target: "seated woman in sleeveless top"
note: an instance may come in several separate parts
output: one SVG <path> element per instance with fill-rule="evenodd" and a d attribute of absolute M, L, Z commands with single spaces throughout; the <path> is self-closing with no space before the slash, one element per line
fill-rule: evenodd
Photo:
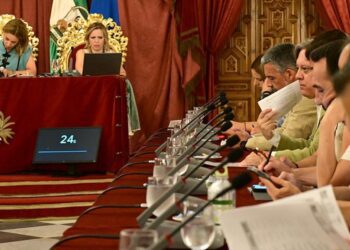
<path fill-rule="evenodd" d="M 113 51 L 109 44 L 108 39 L 108 35 L 106 27 L 101 23 L 97 22 L 95 22 L 90 25 L 87 29 L 85 36 L 85 43 L 86 45 L 84 49 L 77 50 L 75 68 L 81 75 L 83 70 L 84 55 L 87 53 L 113 53 L 116 51 Z M 126 75 L 126 73 L 123 67 L 121 65 L 120 74 L 121 75 Z"/>
<path fill-rule="evenodd" d="M 19 19 L 13 19 L 4 25 L 2 32 L 2 40 L 0 40 L 0 71 L 3 76 L 11 76 L 30 75 L 34 76 L 37 72 L 36 65 L 34 59 L 32 55 L 32 49 L 29 45 L 28 31 L 25 24 Z"/>

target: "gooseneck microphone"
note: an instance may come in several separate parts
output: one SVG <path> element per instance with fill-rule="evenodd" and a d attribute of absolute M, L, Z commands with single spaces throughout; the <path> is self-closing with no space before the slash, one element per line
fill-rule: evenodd
<path fill-rule="evenodd" d="M 231 127 L 232 123 L 225 120 L 226 118 L 230 118 L 232 116 L 227 117 L 226 115 L 225 119 L 219 122 L 208 131 L 204 134 L 200 136 L 199 137 L 195 136 L 189 140 L 186 144 L 189 148 L 181 155 L 176 158 L 177 161 L 181 161 L 183 159 L 190 153 L 192 155 L 202 149 L 204 149 L 200 147 L 202 146 L 209 140 L 218 133 L 221 132 L 225 131 Z M 220 125 L 222 125 L 221 129 L 215 132 L 207 138 L 205 142 L 201 143 L 199 147 L 195 145 L 200 142 Z M 208 150 L 210 152 L 206 152 L 204 153 L 210 154 L 211 152 L 212 151 Z M 233 115 L 232 112 L 231 115 Z M 221 124 L 225 123 L 224 124 L 224 125 Z M 195 151 L 194 153 L 192 152 Z"/>
<path fill-rule="evenodd" d="M 226 193 L 234 189 L 240 189 L 247 185 L 252 179 L 251 175 L 247 170 L 239 175 L 233 178 L 230 186 L 224 189 L 216 195 L 211 199 L 200 205 L 196 211 L 191 215 L 184 220 L 178 225 L 169 234 L 164 236 L 157 242 L 147 249 L 155 250 L 164 249 L 171 243 L 171 238 L 177 233 L 186 225 L 192 220 L 201 212 L 215 200 Z"/>
<path fill-rule="evenodd" d="M 184 201 L 186 199 L 205 182 L 213 173 L 221 168 L 225 165 L 230 162 L 234 162 L 236 161 L 242 156 L 243 152 L 240 148 L 238 148 L 231 151 L 231 152 L 225 160 L 223 161 L 217 166 L 211 169 L 211 171 L 206 175 L 195 185 L 179 199 L 176 203 L 177 206 L 175 207 L 173 206 L 168 209 L 165 211 L 151 223 L 148 225 L 144 227 L 147 229 L 155 229 L 165 220 L 174 213 L 176 212 L 176 207 Z"/>
<path fill-rule="evenodd" d="M 191 147 L 184 152 L 183 155 L 177 158 L 177 162 L 176 166 L 169 171 L 168 175 L 173 175 L 177 172 L 188 162 L 188 158 L 194 155 L 211 137 L 210 137 L 205 141 L 203 142 L 196 148 Z M 227 143 L 222 146 L 215 149 L 206 156 L 201 162 L 197 164 L 194 168 L 196 170 L 202 165 L 204 164 L 206 160 L 210 159 L 210 157 L 214 155 L 214 154 L 227 147 L 231 147 L 238 143 L 240 139 L 237 135 L 234 135 L 225 142 Z M 223 132 L 230 128 L 233 125 L 229 122 L 226 122 L 221 128 L 218 132 Z M 199 142 L 197 140 L 197 142 L 195 144 Z M 192 170 L 191 175 L 193 172 Z"/>
<path fill-rule="evenodd" d="M 207 115 L 214 109 L 219 106 L 222 106 L 228 103 L 228 101 L 224 93 L 222 91 L 218 97 L 214 99 L 214 101 L 203 106 L 202 109 L 204 108 L 205 109 L 198 114 L 188 123 L 173 135 L 174 136 L 176 136 L 183 132 L 185 129 L 191 125 L 195 124 L 199 119 L 201 119 Z M 162 150 L 166 147 L 166 142 L 165 142 L 159 146 L 155 151 L 158 156 Z"/>
<path fill-rule="evenodd" d="M 195 166 L 195 167 L 184 175 L 179 182 L 178 182 L 173 186 L 166 192 L 161 195 L 154 203 L 140 214 L 137 218 L 138 224 L 142 226 L 146 223 L 147 220 L 158 207 L 164 202 L 173 194 L 182 188 L 188 178 L 200 167 L 210 158 L 212 154 L 214 154 L 218 151 L 223 149 L 227 147 L 231 147 L 237 144 L 240 140 L 238 136 L 234 134 L 234 136 L 228 139 L 227 140 L 225 145 L 221 146 L 220 146 L 218 150 L 213 152 L 211 155 L 209 155 Z M 172 175 L 179 170 L 182 166 L 181 164 L 180 167 L 175 167 L 178 169 L 171 169 L 173 170 L 169 172 L 169 175 Z"/>

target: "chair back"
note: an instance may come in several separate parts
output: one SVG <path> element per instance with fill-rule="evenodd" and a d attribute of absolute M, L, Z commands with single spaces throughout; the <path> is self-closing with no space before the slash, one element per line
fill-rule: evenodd
<path fill-rule="evenodd" d="M 89 14 L 86 20 L 78 17 L 76 20 L 68 24 L 68 28 L 63 34 L 63 35 L 57 42 L 57 54 L 59 63 L 61 67 L 61 71 L 66 71 L 70 69 L 70 65 L 74 67 L 75 63 L 75 55 L 77 51 L 85 46 L 85 42 L 84 39 L 86 31 L 90 24 L 95 22 L 99 22 L 103 24 L 107 29 L 108 34 L 109 38 L 109 44 L 113 51 L 118 53 L 122 53 L 122 64 L 126 61 L 126 55 L 127 48 L 128 38 L 124 36 L 121 30 L 121 27 L 116 24 L 111 18 L 106 19 L 100 14 Z"/>
<path fill-rule="evenodd" d="M 32 53 L 34 60 L 36 60 L 38 56 L 38 50 L 39 40 L 35 35 L 33 31 L 33 29 L 27 22 L 22 19 L 21 19 L 27 27 L 29 39 L 29 44 L 32 48 Z M 2 39 L 2 30 L 4 25 L 8 22 L 13 19 L 15 19 L 15 17 L 14 15 L 6 14 L 2 14 L 4 15 L 0 15 L 0 39 Z"/>

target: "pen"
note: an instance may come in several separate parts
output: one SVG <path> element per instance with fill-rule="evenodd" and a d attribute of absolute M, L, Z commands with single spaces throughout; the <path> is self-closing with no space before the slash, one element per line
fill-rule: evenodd
<path fill-rule="evenodd" d="M 260 149 L 256 147 L 255 149 L 251 149 L 253 150 L 251 151 L 257 155 L 261 155 L 267 160 L 268 159 L 266 155 L 265 155 L 263 151 L 259 150 Z"/>
<path fill-rule="evenodd" d="M 263 166 L 266 166 L 269 162 L 270 159 L 272 155 L 272 152 L 277 148 L 275 146 L 271 146 L 268 156 L 266 159 L 266 160 Z"/>

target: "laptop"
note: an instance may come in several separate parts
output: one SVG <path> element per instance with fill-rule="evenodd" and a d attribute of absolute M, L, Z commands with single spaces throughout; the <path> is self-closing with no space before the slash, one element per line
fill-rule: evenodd
<path fill-rule="evenodd" d="M 87 76 L 106 75 L 119 75 L 120 73 L 121 62 L 122 58 L 122 54 L 120 53 L 88 53 L 84 55 L 83 70 L 83 74 L 81 74 Z"/>

